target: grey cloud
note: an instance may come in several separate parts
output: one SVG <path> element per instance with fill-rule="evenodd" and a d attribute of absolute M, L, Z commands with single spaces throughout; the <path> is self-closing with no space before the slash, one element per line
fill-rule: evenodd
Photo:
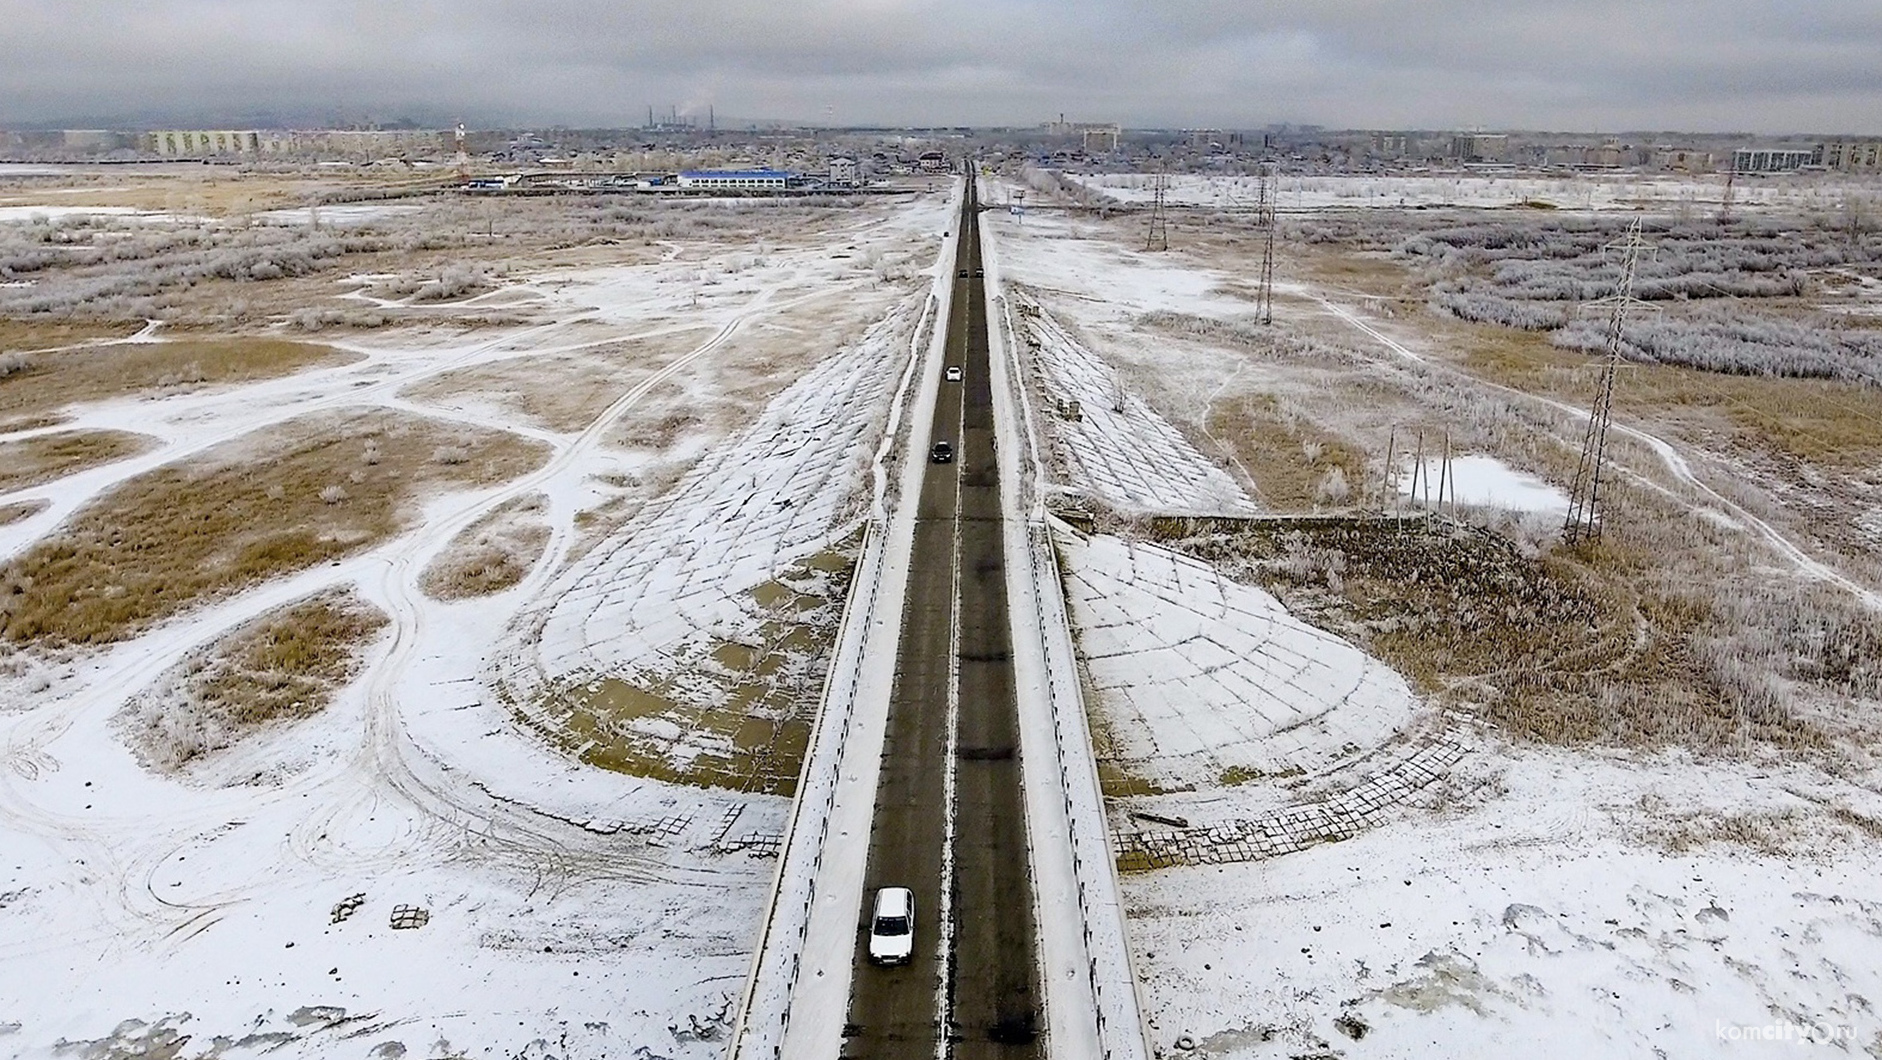
<path fill-rule="evenodd" d="M 488 121 L 630 124 L 650 104 L 713 104 L 721 113 L 848 122 L 1028 123 L 1059 113 L 1140 125 L 1196 124 L 1246 126 L 1286 119 L 1336 125 L 1882 131 L 1882 7 L 1873 0 L 1343 0 L 1308 4 L 1278 0 L 1082 1 L 862 0 L 635 2 L 470 0 L 0 0 L 0 122 L 156 111 L 363 110 L 388 116 L 407 106 Z"/>

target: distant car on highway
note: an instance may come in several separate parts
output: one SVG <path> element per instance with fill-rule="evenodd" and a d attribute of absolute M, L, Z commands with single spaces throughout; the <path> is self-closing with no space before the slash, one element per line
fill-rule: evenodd
<path fill-rule="evenodd" d="M 935 442 L 931 448 L 930 457 L 931 462 L 939 464 L 950 463 L 954 460 L 954 448 L 950 442 L 944 440 Z"/>
<path fill-rule="evenodd" d="M 984 275 L 984 271 L 977 268 L 971 271 L 974 278 L 982 278 Z"/>
<path fill-rule="evenodd" d="M 963 377 L 963 371 L 961 367 L 956 365 L 950 365 L 945 370 L 944 376 L 946 381 L 951 382 L 960 382 Z"/>
<path fill-rule="evenodd" d="M 915 913 L 912 892 L 907 887 L 890 886 L 879 888 L 876 892 L 869 939 L 869 960 L 878 965 L 906 964 L 912 959 Z"/>

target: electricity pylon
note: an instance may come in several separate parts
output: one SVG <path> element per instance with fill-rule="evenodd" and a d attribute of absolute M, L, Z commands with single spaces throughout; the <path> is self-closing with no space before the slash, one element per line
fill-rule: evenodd
<path fill-rule="evenodd" d="M 1602 482 L 1607 434 L 1611 421 L 1613 392 L 1621 358 L 1624 322 L 1628 309 L 1645 304 L 1632 295 L 1638 264 L 1647 244 L 1641 236 L 1641 220 L 1635 217 L 1625 238 L 1610 248 L 1621 250 L 1623 257 L 1623 275 L 1616 295 L 1588 304 L 1612 308 L 1606 334 L 1606 359 L 1587 426 L 1564 529 L 1564 542 L 1599 541 L 1602 529 Z"/>
<path fill-rule="evenodd" d="M 1145 247 L 1145 251 L 1168 251 L 1167 217 L 1165 203 L 1166 189 L 1166 175 L 1160 172 L 1154 177 L 1154 198 Z"/>
<path fill-rule="evenodd" d="M 1263 256 L 1257 294 L 1256 314 L 1260 324 L 1272 324 L 1274 253 L 1276 226 L 1275 193 L 1271 163 L 1263 163 L 1260 170 L 1258 188 L 1257 225 L 1264 238 Z"/>

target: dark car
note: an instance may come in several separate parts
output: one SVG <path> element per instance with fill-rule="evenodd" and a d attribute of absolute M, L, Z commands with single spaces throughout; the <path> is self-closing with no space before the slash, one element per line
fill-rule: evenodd
<path fill-rule="evenodd" d="M 960 269 L 957 274 L 959 278 L 967 278 L 969 275 L 969 270 L 965 269 Z"/>
<path fill-rule="evenodd" d="M 935 442 L 931 449 L 930 460 L 934 463 L 951 463 L 954 458 L 954 449 L 951 443 L 945 440 Z"/>

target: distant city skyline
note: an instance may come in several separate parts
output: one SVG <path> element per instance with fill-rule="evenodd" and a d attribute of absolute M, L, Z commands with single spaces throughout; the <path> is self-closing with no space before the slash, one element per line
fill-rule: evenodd
<path fill-rule="evenodd" d="M 648 105 L 701 115 L 713 107 L 728 123 L 775 120 L 839 126 L 1026 126 L 1058 117 L 1144 128 L 1257 128 L 1280 122 L 1360 129 L 1655 130 L 1762 134 L 1882 134 L 1882 6 L 1871 0 L 1553 0 L 1431 0 L 1417 5 L 1343 0 L 1308 5 L 1200 0 L 1154 8 L 1114 1 L 965 4 L 952 0 L 812 0 L 791 6 L 715 0 L 669 5 L 543 0 L 523 6 L 490 0 L 248 0 L 238 5 L 212 0 L 0 0 L 0 126 L 138 124 L 193 118 L 229 125 L 242 116 L 331 114 L 439 125 L 625 127 L 643 123 Z"/>

